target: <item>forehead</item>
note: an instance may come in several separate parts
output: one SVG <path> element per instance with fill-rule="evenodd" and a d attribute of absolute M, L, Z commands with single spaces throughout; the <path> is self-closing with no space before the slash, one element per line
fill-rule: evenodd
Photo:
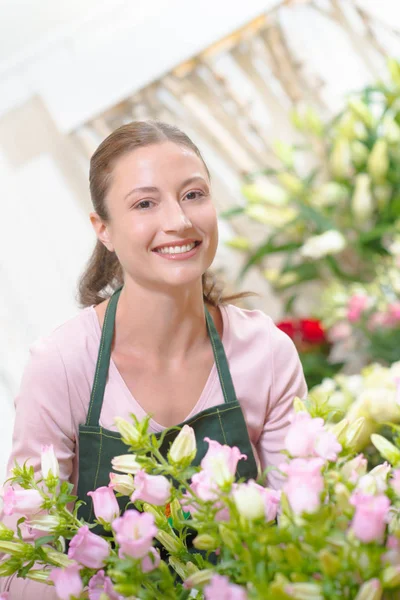
<path fill-rule="evenodd" d="M 112 173 L 112 186 L 138 185 L 151 185 L 156 186 L 175 182 L 179 179 L 196 175 L 200 175 L 208 179 L 206 170 L 202 161 L 193 150 L 169 141 L 158 143 L 136 149 L 119 158 L 114 166 Z"/>

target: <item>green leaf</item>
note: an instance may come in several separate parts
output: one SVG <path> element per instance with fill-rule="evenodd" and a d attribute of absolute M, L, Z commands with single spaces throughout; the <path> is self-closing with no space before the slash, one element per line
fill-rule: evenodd
<path fill-rule="evenodd" d="M 334 222 L 322 214 L 317 210 L 311 206 L 305 204 L 299 201 L 295 201 L 297 207 L 301 216 L 306 222 L 311 221 L 315 224 L 317 228 L 319 233 L 332 229 L 336 229 L 336 226 Z"/>
<path fill-rule="evenodd" d="M 276 246 L 272 242 L 268 242 L 261 246 L 252 254 L 247 262 L 242 269 L 239 275 L 239 280 L 242 279 L 245 274 L 250 268 L 252 266 L 258 263 L 266 256 L 272 254 L 294 250 L 299 248 L 303 244 L 296 242 L 292 242 Z"/>
<path fill-rule="evenodd" d="M 48 535 L 36 539 L 34 544 L 35 548 L 38 548 L 46 544 L 47 544 L 51 543 L 55 541 L 55 535 Z"/>
<path fill-rule="evenodd" d="M 245 207 L 235 207 L 230 209 L 229 209 L 220 213 L 219 212 L 219 217 L 225 219 L 229 219 L 233 217 L 244 213 L 245 211 Z"/>

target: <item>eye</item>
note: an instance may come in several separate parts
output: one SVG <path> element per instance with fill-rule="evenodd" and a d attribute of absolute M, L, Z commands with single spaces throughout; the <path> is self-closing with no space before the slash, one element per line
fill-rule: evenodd
<path fill-rule="evenodd" d="M 200 191 L 190 191 L 183 197 L 189 200 L 194 200 L 202 197 L 205 196 L 204 192 Z"/>
<path fill-rule="evenodd" d="M 150 200 L 142 200 L 134 206 L 134 209 L 143 210 L 149 209 L 150 208 L 150 204 L 152 204 L 154 203 Z"/>

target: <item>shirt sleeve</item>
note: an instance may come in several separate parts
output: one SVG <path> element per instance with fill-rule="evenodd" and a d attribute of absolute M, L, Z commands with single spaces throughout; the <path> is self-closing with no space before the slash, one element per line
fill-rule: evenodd
<path fill-rule="evenodd" d="M 271 396 L 268 402 L 268 407 L 263 429 L 256 448 L 260 459 L 262 471 L 268 467 L 278 467 L 285 459 L 285 455 L 281 454 L 284 447 L 284 441 L 290 422 L 290 416 L 293 411 L 293 403 L 295 397 L 305 398 L 307 394 L 307 387 L 300 359 L 294 344 L 288 335 L 272 324 L 271 345 L 272 375 Z M 267 474 L 268 484 L 271 488 L 278 489 L 282 486 L 284 478 L 275 468 Z"/>
<path fill-rule="evenodd" d="M 56 344 L 52 341 L 40 340 L 30 348 L 30 357 L 24 371 L 19 392 L 15 400 L 15 418 L 11 453 L 7 469 L 9 478 L 11 469 L 16 461 L 21 465 L 26 461 L 33 466 L 35 473 L 39 473 L 41 460 L 41 446 L 52 444 L 60 466 L 60 480 L 71 480 L 75 451 L 75 436 L 69 396 L 68 383 L 63 361 Z M 46 600 L 56 599 L 54 588 L 46 585 L 12 576 L 0 578 L 0 591 L 10 591 L 10 599 L 35 600 L 40 597 Z M 3 517 L 4 524 L 13 529 L 20 515 L 12 515 Z"/>

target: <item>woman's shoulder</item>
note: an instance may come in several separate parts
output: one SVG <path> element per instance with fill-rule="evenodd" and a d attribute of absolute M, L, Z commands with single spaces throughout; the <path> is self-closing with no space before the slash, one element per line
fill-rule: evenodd
<path fill-rule="evenodd" d="M 29 349 L 31 356 L 44 361 L 53 362 L 60 358 L 65 362 L 74 362 L 82 360 L 98 348 L 99 338 L 97 317 L 93 305 L 80 310 L 77 314 L 62 323 L 49 332 L 36 339 L 30 346 Z"/>
<path fill-rule="evenodd" d="M 276 326 L 272 318 L 260 309 L 246 309 L 240 308 L 232 304 L 222 305 L 222 312 L 224 319 L 224 329 L 226 326 L 226 341 L 232 349 L 236 347 L 245 349 L 260 350 L 265 356 L 265 352 L 292 352 L 294 349 L 294 345 L 291 339 L 282 331 Z"/>

